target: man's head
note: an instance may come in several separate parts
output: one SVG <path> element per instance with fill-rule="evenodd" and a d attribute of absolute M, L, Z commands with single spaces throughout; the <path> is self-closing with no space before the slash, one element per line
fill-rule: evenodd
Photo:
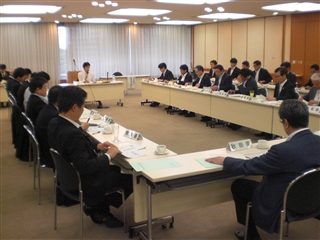
<path fill-rule="evenodd" d="M 159 69 L 162 73 L 166 71 L 167 67 L 166 63 L 163 62 L 159 64 L 158 67 Z"/>
<path fill-rule="evenodd" d="M 235 58 L 231 58 L 230 60 L 230 64 L 231 68 L 234 68 L 237 64 L 237 59 Z"/>
<path fill-rule="evenodd" d="M 319 65 L 317 64 L 313 64 L 312 66 L 311 64 L 310 70 L 311 74 L 313 74 L 317 72 L 319 72 Z"/>
<path fill-rule="evenodd" d="M 246 68 L 242 68 L 239 73 L 238 78 L 238 80 L 243 82 L 249 79 L 251 75 L 251 71 L 250 70 Z"/>
<path fill-rule="evenodd" d="M 56 105 L 58 101 L 58 97 L 63 88 L 61 86 L 57 85 L 56 85 L 52 87 L 51 87 L 48 94 L 48 102 L 51 104 Z"/>
<path fill-rule="evenodd" d="M 0 64 L 0 72 L 3 73 L 6 71 L 6 65 L 4 64 Z"/>
<path fill-rule="evenodd" d="M 35 76 L 35 77 L 31 79 L 29 87 L 30 92 L 33 93 L 40 95 L 45 97 L 47 94 L 47 90 L 48 88 L 47 83 L 48 81 L 44 78 L 39 76 Z"/>
<path fill-rule="evenodd" d="M 87 93 L 82 89 L 78 87 L 74 86 L 67 86 L 62 89 L 59 95 L 58 100 L 58 104 L 59 112 L 62 114 L 68 114 L 71 118 L 71 120 L 78 120 L 83 112 L 84 108 L 85 100 L 87 97 Z"/>
<path fill-rule="evenodd" d="M 90 69 L 90 63 L 89 62 L 85 62 L 84 61 L 83 66 L 84 71 L 88 73 Z"/>
<path fill-rule="evenodd" d="M 283 62 L 280 66 L 281 67 L 283 67 L 286 68 L 289 72 L 291 68 L 291 66 L 290 62 Z"/>
<path fill-rule="evenodd" d="M 188 72 L 188 66 L 185 64 L 184 64 L 180 66 L 180 71 L 181 75 L 183 75 Z"/>
<path fill-rule="evenodd" d="M 214 67 L 214 71 L 216 75 L 216 76 L 220 77 L 224 72 L 224 67 L 220 64 L 219 64 Z"/>
<path fill-rule="evenodd" d="M 256 72 L 257 71 L 261 68 L 261 61 L 257 60 L 253 62 L 253 66 Z"/>
<path fill-rule="evenodd" d="M 250 65 L 248 61 L 243 61 L 242 64 L 242 68 L 246 68 L 249 69 Z"/>
<path fill-rule="evenodd" d="M 280 84 L 284 82 L 287 78 L 287 74 L 288 70 L 287 69 L 283 67 L 278 67 L 280 68 L 275 69 L 275 77 L 278 81 L 279 84 L 280 82 Z"/>
<path fill-rule="evenodd" d="M 199 65 L 197 65 L 194 70 L 195 70 L 196 75 L 199 77 L 201 77 L 203 75 L 204 71 L 204 70 L 203 66 Z"/>
<path fill-rule="evenodd" d="M 311 77 L 312 82 L 314 87 L 318 89 L 319 91 L 320 89 L 320 73 L 314 73 Z"/>
<path fill-rule="evenodd" d="M 211 69 L 215 69 L 213 68 L 218 64 L 216 60 L 212 60 L 211 59 L 210 64 Z"/>
<path fill-rule="evenodd" d="M 288 135 L 295 131 L 295 130 L 308 127 L 309 119 L 309 114 L 307 105 L 304 103 L 295 99 L 289 99 L 284 101 L 283 101 L 281 105 L 278 113 L 280 120 L 280 121 L 283 125 L 285 131 Z"/>
<path fill-rule="evenodd" d="M 25 70 L 26 76 L 25 74 L 25 79 L 30 79 L 30 77 L 32 73 L 30 69 L 28 68 L 23 69 Z"/>
<path fill-rule="evenodd" d="M 26 73 L 24 68 L 20 67 L 19 67 L 15 69 L 13 73 L 13 77 L 17 80 L 21 82 L 25 80 L 25 77 Z"/>
<path fill-rule="evenodd" d="M 37 76 L 39 76 L 46 79 L 48 82 L 50 79 L 50 78 L 49 74 L 43 71 L 39 71 L 41 72 L 37 72 L 36 75 Z"/>

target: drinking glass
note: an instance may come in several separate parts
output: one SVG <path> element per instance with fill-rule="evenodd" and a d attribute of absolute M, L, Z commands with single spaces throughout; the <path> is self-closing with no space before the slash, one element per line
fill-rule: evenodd
<path fill-rule="evenodd" d="M 113 137 L 114 137 L 113 141 L 114 143 L 118 143 L 119 141 L 118 137 L 119 135 L 119 125 L 118 124 L 114 124 L 112 128 L 113 128 Z"/>

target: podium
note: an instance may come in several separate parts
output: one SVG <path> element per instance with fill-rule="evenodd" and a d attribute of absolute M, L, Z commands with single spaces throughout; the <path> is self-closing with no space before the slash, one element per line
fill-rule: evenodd
<path fill-rule="evenodd" d="M 77 81 L 78 79 L 78 73 L 81 71 L 68 71 L 67 74 L 67 82 L 69 83 L 73 83 L 73 81 Z"/>

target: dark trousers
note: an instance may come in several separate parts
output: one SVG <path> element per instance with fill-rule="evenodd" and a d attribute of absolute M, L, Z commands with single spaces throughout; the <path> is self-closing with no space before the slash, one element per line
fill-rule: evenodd
<path fill-rule="evenodd" d="M 238 223 L 245 225 L 246 221 L 246 216 L 247 204 L 252 201 L 252 198 L 254 190 L 255 190 L 259 183 L 255 181 L 251 180 L 243 179 L 239 179 L 234 181 L 231 187 L 231 189 L 233 196 L 235 204 L 237 219 Z M 259 236 L 259 235 L 250 210 L 249 218 L 248 231 L 248 239 L 252 239 L 255 237 Z"/>

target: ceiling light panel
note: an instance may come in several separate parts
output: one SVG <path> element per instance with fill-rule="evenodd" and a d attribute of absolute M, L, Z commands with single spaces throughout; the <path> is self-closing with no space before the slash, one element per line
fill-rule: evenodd
<path fill-rule="evenodd" d="M 5 6 L 0 6 L 0 13 L 7 14 L 38 14 L 55 13 L 61 9 L 61 7 L 59 6 L 39 5 L 3 5 Z"/>
<path fill-rule="evenodd" d="M 42 19 L 40 18 L 24 17 L 1 17 L 0 19 L 0 23 L 23 23 L 34 22 L 38 22 Z"/>
<path fill-rule="evenodd" d="M 129 21 L 129 19 L 120 19 L 104 18 L 89 18 L 79 21 L 82 23 L 121 23 Z"/>
<path fill-rule="evenodd" d="M 128 16 L 156 16 L 169 13 L 172 11 L 160 9 L 148 9 L 130 8 L 122 8 L 124 9 L 119 9 L 114 11 L 108 12 L 109 15 Z"/>
<path fill-rule="evenodd" d="M 231 19 L 243 19 L 255 17 L 255 15 L 249 14 L 230 13 L 229 13 L 216 13 L 212 14 L 202 15 L 198 16 L 198 18 L 211 19 L 220 19 L 224 20 Z"/>
<path fill-rule="evenodd" d="M 156 24 L 165 25 L 195 25 L 203 23 L 200 21 L 187 21 L 173 20 L 169 20 L 171 21 L 157 22 L 156 23 Z"/>
<path fill-rule="evenodd" d="M 230 2 L 232 0 L 156 0 L 156 2 L 162 3 L 173 4 L 177 4 L 194 5 L 211 4 L 217 4 L 226 2 Z"/>
<path fill-rule="evenodd" d="M 290 12 L 299 11 L 303 12 L 314 11 L 320 11 L 320 4 L 314 3 L 305 2 L 301 3 L 296 2 L 292 2 L 292 3 L 281 4 L 265 6 L 261 8 L 265 10 L 278 11 Z"/>

